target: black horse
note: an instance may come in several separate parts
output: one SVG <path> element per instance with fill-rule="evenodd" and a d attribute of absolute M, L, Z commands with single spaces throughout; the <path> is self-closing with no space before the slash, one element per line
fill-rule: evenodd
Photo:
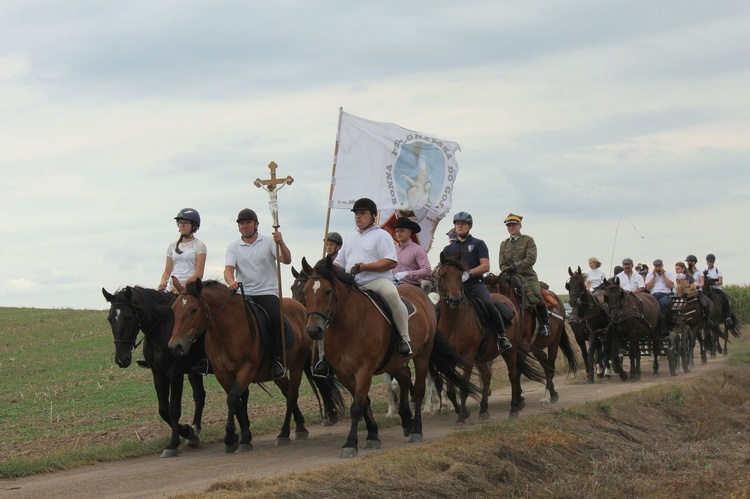
<path fill-rule="evenodd" d="M 708 271 L 704 271 L 703 285 L 701 289 L 704 295 L 711 303 L 708 316 L 708 328 L 711 332 L 711 356 L 714 357 L 719 349 L 724 355 L 728 354 L 727 346 L 729 334 L 735 337 L 739 337 L 742 325 L 732 310 L 732 302 L 728 295 L 720 289 L 713 288 L 717 281 L 708 276 Z M 724 339 L 724 347 L 722 350 L 719 344 L 720 339 Z"/>
<path fill-rule="evenodd" d="M 585 277 L 579 266 L 575 272 L 568 268 L 570 278 L 565 286 L 569 293 L 569 301 L 572 311 L 568 320 L 577 342 L 581 350 L 587 373 L 587 383 L 594 383 L 595 366 L 603 367 L 608 364 L 609 355 L 605 355 L 606 351 L 604 347 L 604 337 L 609 323 L 609 319 L 603 306 L 604 294 L 600 293 L 598 297 L 588 290 L 585 285 Z M 585 342 L 589 344 L 588 349 Z"/>
<path fill-rule="evenodd" d="M 659 365 L 658 358 L 662 343 L 662 319 L 658 303 L 654 297 L 644 292 L 627 292 L 619 286 L 619 278 L 615 277 L 605 288 L 605 300 L 607 304 L 610 321 L 607 335 L 609 340 L 611 359 L 614 371 L 619 374 L 622 381 L 628 380 L 628 374 L 623 371 L 619 354 L 620 348 L 627 345 L 630 363 L 630 381 L 638 381 L 641 375 L 640 362 L 641 353 L 639 343 L 641 339 L 651 340 L 654 358 L 653 367 L 654 376 L 658 376 Z"/>
<path fill-rule="evenodd" d="M 171 427 L 171 436 L 160 457 L 177 457 L 181 436 L 192 448 L 198 445 L 206 394 L 202 376 L 192 369 L 205 355 L 202 336 L 186 357 L 176 358 L 167 347 L 174 323 L 172 307 L 174 294 L 136 286 L 128 286 L 112 294 L 102 288 L 105 299 L 111 304 L 108 319 L 113 333 L 115 345 L 115 361 L 119 367 L 126 368 L 131 364 L 133 352 L 139 331 L 143 333 L 143 355 L 152 372 L 161 418 Z M 195 410 L 191 425 L 180 424 L 182 396 L 185 373 L 192 387 Z"/>

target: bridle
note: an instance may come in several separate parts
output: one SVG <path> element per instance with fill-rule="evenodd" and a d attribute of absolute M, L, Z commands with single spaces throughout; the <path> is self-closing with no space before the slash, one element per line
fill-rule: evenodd
<path fill-rule="evenodd" d="M 177 295 L 177 299 L 181 296 L 191 296 L 197 298 L 203 306 L 203 311 L 206 318 L 206 322 L 202 327 L 198 328 L 196 334 L 188 338 L 188 343 L 191 344 L 195 343 L 200 336 L 207 333 L 212 323 L 224 310 L 232 298 L 235 294 L 233 291 L 229 290 L 229 294 L 224 302 L 216 313 L 217 314 L 211 314 L 210 308 L 204 296 L 201 294 L 190 293 L 186 291 L 181 292 Z M 240 287 L 242 286 L 240 282 Z"/>
<path fill-rule="evenodd" d="M 446 294 L 442 285 L 441 284 L 440 274 L 441 270 L 445 267 L 449 267 L 454 268 L 460 271 L 460 269 L 454 265 L 451 265 L 447 263 L 440 263 L 435 269 L 433 273 L 433 279 L 436 285 L 436 287 L 439 296 L 445 303 L 450 304 L 452 299 Z M 461 304 L 465 303 L 466 299 L 463 284 L 460 287 L 460 298 L 459 303 Z"/>
<path fill-rule="evenodd" d="M 323 276 L 319 275 L 308 276 L 308 281 L 315 280 L 326 279 L 331 285 L 333 297 L 330 302 L 330 306 L 326 312 L 321 312 L 314 310 L 306 312 L 308 317 L 315 316 L 321 317 L 324 321 L 325 328 L 328 328 L 329 324 L 333 322 L 336 317 L 336 311 L 345 306 L 351 296 L 351 291 L 347 295 L 347 299 L 339 307 L 339 299 L 337 289 L 334 281 Z"/>

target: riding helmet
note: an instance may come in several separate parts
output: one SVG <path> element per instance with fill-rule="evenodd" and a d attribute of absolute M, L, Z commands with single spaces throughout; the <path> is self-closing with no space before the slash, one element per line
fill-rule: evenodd
<path fill-rule="evenodd" d="M 716 258 L 714 254 L 710 253 L 706 255 L 706 261 L 711 262 L 715 262 Z"/>
<path fill-rule="evenodd" d="M 693 261 L 691 262 L 697 263 L 697 258 L 695 255 L 689 254 L 685 259 L 685 261 L 689 262 Z"/>
<path fill-rule="evenodd" d="M 343 245 L 343 240 L 341 235 L 337 232 L 329 232 L 326 238 L 326 241 L 330 241 L 333 242 L 338 245 L 341 246 Z"/>
<path fill-rule="evenodd" d="M 193 233 L 199 229 L 201 221 L 200 216 L 197 210 L 190 208 L 184 208 L 179 211 L 179 213 L 173 218 L 178 221 L 181 219 L 192 221 Z"/>
<path fill-rule="evenodd" d="M 240 211 L 237 217 L 236 223 L 243 221 L 247 221 L 248 220 L 258 222 L 258 218 L 256 213 L 252 209 L 246 208 Z"/>
<path fill-rule="evenodd" d="M 472 216 L 468 213 L 463 211 L 456 213 L 453 218 L 453 223 L 459 222 L 463 222 L 469 224 L 467 225 L 473 226 L 473 220 Z"/>
<path fill-rule="evenodd" d="M 368 198 L 359 198 L 354 204 L 351 211 L 354 212 L 361 210 L 366 210 L 371 212 L 373 216 L 377 216 L 378 209 L 376 203 L 372 200 Z"/>

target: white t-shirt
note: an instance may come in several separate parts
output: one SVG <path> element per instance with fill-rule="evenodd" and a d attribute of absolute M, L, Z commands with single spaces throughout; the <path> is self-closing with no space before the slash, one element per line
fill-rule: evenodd
<path fill-rule="evenodd" d="M 225 261 L 225 266 L 235 267 L 235 279 L 242 284 L 246 295 L 270 295 L 279 296 L 276 263 L 276 254 L 275 243 L 272 237 L 259 234 L 257 238 L 251 245 L 240 239 L 232 242 L 227 246 Z M 241 292 L 238 288 L 237 293 Z"/>
<path fill-rule="evenodd" d="M 718 269 L 719 268 L 715 266 L 711 269 L 710 270 L 707 266 L 702 273 L 701 271 L 701 275 L 703 275 L 703 273 L 707 271 L 708 272 L 707 277 L 711 278 L 712 279 L 718 279 L 718 277 L 723 277 L 723 276 L 722 272 Z M 722 285 L 714 285 L 713 288 L 716 289 L 722 289 Z"/>
<path fill-rule="evenodd" d="M 664 275 L 667 277 L 674 283 L 676 279 L 675 274 L 669 271 L 664 271 L 663 275 L 655 275 L 652 271 L 647 274 L 645 282 L 649 282 L 654 278 L 654 286 L 649 290 L 651 294 L 660 293 L 664 293 L 669 294 L 673 289 L 665 284 Z"/>
<path fill-rule="evenodd" d="M 348 273 L 357 262 L 372 263 L 385 258 L 398 262 L 397 254 L 393 238 L 388 232 L 377 226 L 372 226 L 363 233 L 358 230 L 350 234 L 344 239 L 344 243 L 334 262 Z M 363 285 L 380 277 L 391 280 L 393 276 L 391 270 L 379 272 L 362 271 L 354 277 L 358 285 Z"/>
<path fill-rule="evenodd" d="M 645 283 L 642 277 L 635 270 L 630 278 L 629 278 L 624 271 L 616 276 L 620 282 L 620 287 L 628 291 L 636 291 L 640 288 L 645 287 Z"/>
<path fill-rule="evenodd" d="M 594 289 L 603 283 L 606 278 L 605 274 L 599 267 L 594 269 L 590 269 L 586 274 L 586 280 L 590 282 L 590 287 L 592 291 Z"/>
<path fill-rule="evenodd" d="M 207 254 L 207 249 L 204 243 L 195 237 L 192 241 L 180 243 L 179 247 L 182 253 L 176 253 L 177 241 L 170 244 L 167 250 L 167 256 L 172 259 L 172 268 L 170 276 L 175 276 L 182 285 L 187 279 L 195 273 L 196 269 L 197 254 Z M 171 278 L 167 282 L 166 290 L 171 291 L 173 288 Z"/>

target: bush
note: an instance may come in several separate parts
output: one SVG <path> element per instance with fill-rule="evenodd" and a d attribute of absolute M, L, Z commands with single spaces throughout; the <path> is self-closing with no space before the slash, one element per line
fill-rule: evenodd
<path fill-rule="evenodd" d="M 750 285 L 726 285 L 721 288 L 731 297 L 733 304 L 733 310 L 736 316 L 742 323 L 746 325 L 750 323 Z"/>

